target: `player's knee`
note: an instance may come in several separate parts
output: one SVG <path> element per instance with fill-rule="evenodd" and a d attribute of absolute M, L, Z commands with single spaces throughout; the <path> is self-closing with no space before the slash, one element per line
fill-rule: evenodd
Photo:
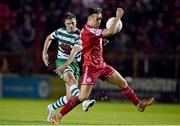
<path fill-rule="evenodd" d="M 121 88 L 126 88 L 128 85 L 127 81 L 124 79 L 122 79 L 121 82 Z"/>
<path fill-rule="evenodd" d="M 72 74 L 67 72 L 64 76 L 64 79 L 68 85 L 78 84 L 77 83 L 77 82 L 75 78 Z"/>
<path fill-rule="evenodd" d="M 70 78 L 66 83 L 69 85 L 77 84 L 77 81 L 72 78 Z"/>

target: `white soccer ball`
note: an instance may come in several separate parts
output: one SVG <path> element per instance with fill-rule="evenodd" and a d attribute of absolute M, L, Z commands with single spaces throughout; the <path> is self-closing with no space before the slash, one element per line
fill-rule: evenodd
<path fill-rule="evenodd" d="M 111 17 L 111 19 L 110 17 L 106 23 L 106 27 L 108 30 L 111 26 L 115 18 L 116 17 Z M 120 32 L 122 28 L 123 25 L 121 20 L 119 20 L 116 25 L 116 28 L 118 32 Z"/>

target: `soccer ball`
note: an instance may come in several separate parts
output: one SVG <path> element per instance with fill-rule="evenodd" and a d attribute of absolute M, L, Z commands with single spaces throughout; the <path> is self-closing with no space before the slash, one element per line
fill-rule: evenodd
<path fill-rule="evenodd" d="M 106 23 L 106 27 L 108 30 L 111 26 L 115 18 L 116 17 L 111 17 L 111 19 L 110 17 Z M 123 25 L 121 20 L 120 19 L 117 23 L 116 28 L 118 33 L 119 32 L 120 32 L 122 28 L 122 24 Z"/>

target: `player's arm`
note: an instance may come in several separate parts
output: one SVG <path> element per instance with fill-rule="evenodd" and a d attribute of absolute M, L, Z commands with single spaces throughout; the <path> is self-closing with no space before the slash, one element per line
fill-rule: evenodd
<path fill-rule="evenodd" d="M 64 69 L 70 65 L 72 63 L 78 52 L 80 52 L 82 48 L 79 46 L 74 46 L 74 48 L 73 46 L 70 54 L 67 60 L 63 65 L 53 71 L 57 73 L 59 73 L 57 72 L 63 73 Z"/>
<path fill-rule="evenodd" d="M 53 37 L 51 35 L 51 34 L 47 36 L 45 41 L 42 53 L 42 59 L 46 66 L 50 65 L 49 64 L 49 60 L 48 62 L 49 57 L 47 51 L 48 53 L 48 49 L 53 39 Z"/>
<path fill-rule="evenodd" d="M 117 8 L 116 12 L 116 16 L 114 21 L 109 29 L 104 29 L 102 32 L 102 37 L 109 37 L 117 33 L 116 25 L 119 20 L 120 20 L 123 15 L 124 12 L 122 8 Z"/>
<path fill-rule="evenodd" d="M 72 63 L 78 52 L 82 51 L 81 50 L 80 46 L 74 46 L 74 48 L 73 46 L 70 54 L 67 60 L 64 65 L 67 66 L 68 66 Z"/>

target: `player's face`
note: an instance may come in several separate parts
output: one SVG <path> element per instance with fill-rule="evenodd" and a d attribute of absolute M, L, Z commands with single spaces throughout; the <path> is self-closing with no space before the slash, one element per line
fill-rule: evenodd
<path fill-rule="evenodd" d="M 68 19 L 65 20 L 65 25 L 66 27 L 68 32 L 75 32 L 76 30 L 76 26 L 77 22 L 75 18 L 70 19 L 66 20 Z"/>
<path fill-rule="evenodd" d="M 95 14 L 93 19 L 94 25 L 94 27 L 98 28 L 100 26 L 102 18 L 102 14 L 100 12 L 99 14 Z"/>

